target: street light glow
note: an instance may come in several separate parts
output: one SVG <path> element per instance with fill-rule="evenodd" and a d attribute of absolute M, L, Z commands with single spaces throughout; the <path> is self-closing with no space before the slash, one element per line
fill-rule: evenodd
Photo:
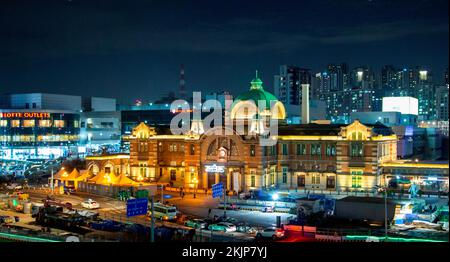
<path fill-rule="evenodd" d="M 279 197 L 278 193 L 274 193 L 272 196 L 272 198 L 275 202 L 276 201 L 280 198 Z"/>

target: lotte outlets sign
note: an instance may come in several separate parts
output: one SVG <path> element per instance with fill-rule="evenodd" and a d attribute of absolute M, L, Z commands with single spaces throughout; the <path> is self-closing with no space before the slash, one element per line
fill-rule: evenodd
<path fill-rule="evenodd" d="M 0 118 L 50 118 L 50 113 L 46 112 L 0 112 Z"/>

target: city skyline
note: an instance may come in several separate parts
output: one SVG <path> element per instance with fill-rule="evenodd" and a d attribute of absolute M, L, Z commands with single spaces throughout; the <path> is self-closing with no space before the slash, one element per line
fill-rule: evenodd
<path fill-rule="evenodd" d="M 378 73 L 385 63 L 400 67 L 426 66 L 432 72 L 437 82 L 448 66 L 448 1 L 420 1 L 411 5 L 404 1 L 347 1 L 343 4 L 338 5 L 332 1 L 306 1 L 299 3 L 288 2 L 280 6 L 271 2 L 260 4 L 231 2 L 224 4 L 185 3 L 179 2 L 163 3 L 156 1 L 150 3 L 138 1 L 125 7 L 117 1 L 99 2 L 95 5 L 85 1 L 67 1 L 54 1 L 49 5 L 8 3 L 2 11 L 4 39 L 0 44 L 0 93 L 35 92 L 59 93 L 117 97 L 120 103 L 130 103 L 137 98 L 152 101 L 169 92 L 178 90 L 180 64 L 185 64 L 187 92 L 200 91 L 207 93 L 214 91 L 229 91 L 236 94 L 246 86 L 257 68 L 267 90 L 273 90 L 273 78 L 281 64 L 291 64 L 309 68 L 314 72 L 324 71 L 329 63 L 347 62 L 351 68 L 367 64 Z M 28 22 L 43 15 L 48 17 L 35 23 Z M 31 20 L 19 19 L 26 14 Z M 337 19 L 340 26 L 334 25 Z M 173 22 L 167 23 L 168 18 Z"/>

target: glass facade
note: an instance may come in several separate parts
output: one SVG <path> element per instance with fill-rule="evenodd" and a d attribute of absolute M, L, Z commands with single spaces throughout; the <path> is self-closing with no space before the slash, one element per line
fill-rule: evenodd
<path fill-rule="evenodd" d="M 0 157 L 5 158 L 48 158 L 66 155 L 70 147 L 78 145 L 79 135 L 79 127 L 80 115 L 75 113 L 57 113 L 41 112 L 37 113 L 33 112 L 1 112 L 0 117 Z"/>

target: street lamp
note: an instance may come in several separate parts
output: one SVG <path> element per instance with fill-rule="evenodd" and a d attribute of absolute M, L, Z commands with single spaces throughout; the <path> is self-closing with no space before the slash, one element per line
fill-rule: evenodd
<path fill-rule="evenodd" d="M 51 193 L 53 196 L 54 192 L 54 170 L 52 167 L 51 172 Z M 65 168 L 66 167 L 62 167 L 61 170 L 64 170 Z"/>
<path fill-rule="evenodd" d="M 197 189 L 198 181 L 197 177 L 194 177 L 192 181 L 194 185 L 194 194 L 193 198 L 196 198 L 196 193 Z"/>
<path fill-rule="evenodd" d="M 385 212 L 384 216 L 385 232 L 385 240 L 389 239 L 388 238 L 388 222 L 387 215 L 388 211 L 387 206 L 387 193 L 388 187 L 386 179 L 386 174 L 383 173 L 383 169 L 382 166 L 379 170 L 379 172 L 383 175 L 384 181 L 384 185 L 382 186 L 376 186 L 377 189 L 382 189 L 384 192 L 384 206 Z"/>

